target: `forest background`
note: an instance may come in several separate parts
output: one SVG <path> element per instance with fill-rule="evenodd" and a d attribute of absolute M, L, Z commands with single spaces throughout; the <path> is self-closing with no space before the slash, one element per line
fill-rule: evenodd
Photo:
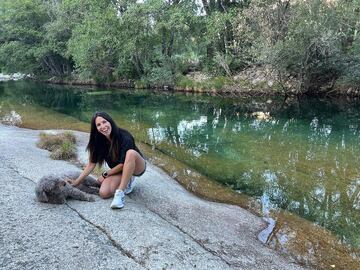
<path fill-rule="evenodd" d="M 227 85 L 244 86 L 238 78 L 244 71 L 264 68 L 273 79 L 268 91 L 292 92 L 314 94 L 333 92 L 359 92 L 360 74 L 360 0 L 143 0 L 0 0 L 0 70 L 7 73 L 18 72 L 29 74 L 36 78 L 65 78 L 71 80 L 92 80 L 99 84 L 120 81 L 132 81 L 135 87 L 156 87 L 191 88 L 196 83 L 190 75 L 196 73 L 203 74 L 202 87 L 220 89 Z"/>

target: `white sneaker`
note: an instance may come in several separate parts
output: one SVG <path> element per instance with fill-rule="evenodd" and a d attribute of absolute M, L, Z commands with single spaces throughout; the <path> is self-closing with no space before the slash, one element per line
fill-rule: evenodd
<path fill-rule="evenodd" d="M 129 182 L 127 187 L 124 192 L 125 196 L 126 195 L 130 194 L 133 190 L 134 186 L 133 184 L 135 180 L 135 176 L 132 176 Z"/>
<path fill-rule="evenodd" d="M 121 190 L 116 190 L 113 200 L 111 204 L 111 208 L 114 209 L 120 209 L 124 207 L 125 203 L 125 195 L 123 191 Z"/>

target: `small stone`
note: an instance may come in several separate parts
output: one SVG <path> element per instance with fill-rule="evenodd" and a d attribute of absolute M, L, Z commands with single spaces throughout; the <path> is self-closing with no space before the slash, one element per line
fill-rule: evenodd
<path fill-rule="evenodd" d="M 2 118 L 0 122 L 1 122 L 6 125 L 19 126 L 23 123 L 22 122 L 21 115 L 16 112 L 17 111 L 12 110 L 9 114 L 7 114 Z"/>

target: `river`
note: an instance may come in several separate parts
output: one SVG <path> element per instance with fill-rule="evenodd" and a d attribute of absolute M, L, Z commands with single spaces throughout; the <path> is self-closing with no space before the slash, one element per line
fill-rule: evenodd
<path fill-rule="evenodd" d="M 301 98 L 292 100 L 261 98 L 254 99 L 246 98 L 233 99 L 213 96 L 165 92 L 155 92 L 148 90 L 120 90 L 85 87 L 54 86 L 30 82 L 2 82 L 0 86 L 0 119 L 14 110 L 22 119 L 22 126 L 39 129 L 46 128 L 56 128 L 89 130 L 89 122 L 94 111 L 107 111 L 119 125 L 131 130 L 138 140 L 155 148 L 206 176 L 239 193 L 249 195 L 259 203 L 261 215 L 266 216 L 271 212 L 284 210 L 302 217 L 333 232 L 342 243 L 356 248 L 360 248 L 360 105 L 358 100 Z M 268 116 L 259 113 L 255 116 L 254 112 L 269 112 Z"/>

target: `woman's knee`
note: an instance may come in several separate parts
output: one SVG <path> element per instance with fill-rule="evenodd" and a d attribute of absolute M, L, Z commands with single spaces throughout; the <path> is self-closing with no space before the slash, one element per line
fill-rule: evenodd
<path fill-rule="evenodd" d="M 126 152 L 126 156 L 125 159 L 128 160 L 135 160 L 137 156 L 138 154 L 139 156 L 138 152 L 132 149 L 131 149 Z"/>
<path fill-rule="evenodd" d="M 106 199 L 111 197 L 112 195 L 110 191 L 109 190 L 101 189 L 99 191 L 99 195 L 102 199 Z"/>

